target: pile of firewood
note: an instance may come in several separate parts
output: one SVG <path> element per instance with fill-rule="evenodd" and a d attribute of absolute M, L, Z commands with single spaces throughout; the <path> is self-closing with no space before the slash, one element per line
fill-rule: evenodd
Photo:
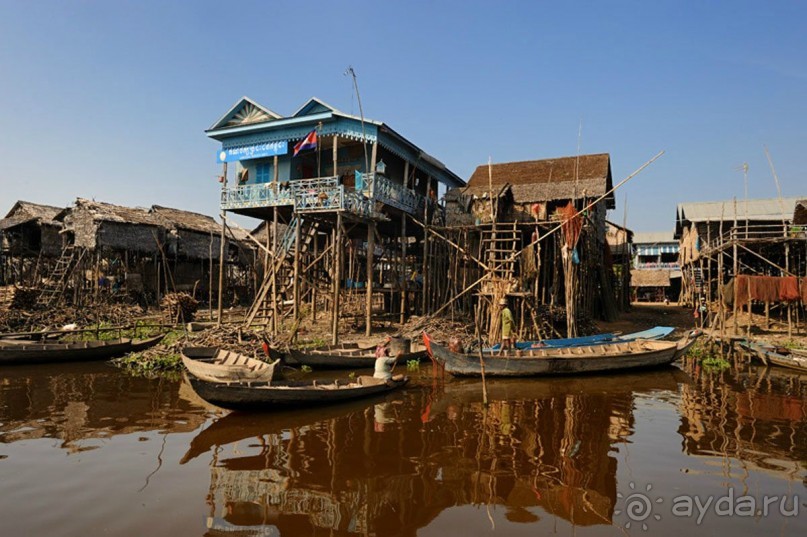
<path fill-rule="evenodd" d="M 186 293 L 168 293 L 163 298 L 161 302 L 161 308 L 168 321 L 173 323 L 180 322 L 188 322 L 193 320 L 198 307 L 199 302 L 190 295 Z"/>
<path fill-rule="evenodd" d="M 34 308 L 39 291 L 38 293 L 37 289 L 13 286 L 0 287 L 0 310 L 9 310 L 13 309 L 20 310 L 29 310 Z"/>

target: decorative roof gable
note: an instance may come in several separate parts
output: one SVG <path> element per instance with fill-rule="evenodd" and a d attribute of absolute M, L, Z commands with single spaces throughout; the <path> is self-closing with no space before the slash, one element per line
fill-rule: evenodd
<path fill-rule="evenodd" d="M 212 126 L 209 130 L 247 125 L 272 121 L 283 118 L 280 115 L 246 97 L 242 97 L 239 101 Z"/>
<path fill-rule="evenodd" d="M 343 115 L 339 110 L 319 99 L 315 97 L 313 97 L 308 101 L 291 116 L 294 117 L 298 117 L 323 113 L 327 113 L 329 112 L 336 113 Z"/>

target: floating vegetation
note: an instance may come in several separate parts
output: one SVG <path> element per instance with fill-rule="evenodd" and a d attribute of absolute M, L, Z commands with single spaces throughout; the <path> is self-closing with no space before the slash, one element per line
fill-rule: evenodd
<path fill-rule="evenodd" d="M 112 360 L 113 364 L 136 376 L 143 376 L 151 378 L 159 376 L 178 379 L 182 368 L 182 363 L 180 355 L 175 353 L 160 354 L 158 355 L 142 353 L 131 353 L 123 357 Z"/>
<path fill-rule="evenodd" d="M 714 357 L 708 357 L 701 360 L 701 365 L 705 368 L 710 369 L 721 370 L 726 369 L 730 367 L 730 362 L 722 358 L 712 356 Z"/>
<path fill-rule="evenodd" d="M 303 364 L 300 369 L 303 373 L 309 373 L 313 371 L 313 370 L 309 365 Z"/>
<path fill-rule="evenodd" d="M 420 366 L 420 364 L 419 360 L 408 360 L 406 364 L 406 367 L 408 371 L 414 371 L 419 370 Z"/>

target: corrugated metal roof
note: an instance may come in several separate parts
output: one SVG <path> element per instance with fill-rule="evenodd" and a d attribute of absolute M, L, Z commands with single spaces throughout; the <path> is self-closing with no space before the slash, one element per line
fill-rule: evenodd
<path fill-rule="evenodd" d="M 740 199 L 736 199 L 736 217 L 741 220 L 745 220 L 747 213 L 749 221 L 782 221 L 784 215 L 784 220 L 791 221 L 798 198 L 785 198 L 780 201 L 777 197 L 768 199 L 751 199 L 747 201 Z M 726 221 L 733 221 L 735 217 L 735 199 L 723 201 L 686 203 L 679 204 L 677 208 L 677 217 L 678 221 L 701 222 L 709 221 L 718 222 L 722 219 Z"/>
<path fill-rule="evenodd" d="M 674 231 L 660 231 L 658 232 L 635 232 L 633 236 L 633 244 L 638 244 L 678 243 L 678 242 L 674 237 Z"/>

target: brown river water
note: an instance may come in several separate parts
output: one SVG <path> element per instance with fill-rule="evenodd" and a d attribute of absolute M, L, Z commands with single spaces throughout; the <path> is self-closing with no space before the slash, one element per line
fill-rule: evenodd
<path fill-rule="evenodd" d="M 232 414 L 204 405 L 182 381 L 140 379 L 101 363 L 8 368 L 0 370 L 0 536 L 164 535 L 168 536 L 449 535 L 701 535 L 807 535 L 807 375 L 739 365 L 717 373 L 687 362 L 677 367 L 625 375 L 488 382 L 489 406 L 483 406 L 480 381 L 432 378 L 431 365 L 409 373 L 413 381 L 405 390 L 383 397 L 324 408 L 262 414 Z"/>

